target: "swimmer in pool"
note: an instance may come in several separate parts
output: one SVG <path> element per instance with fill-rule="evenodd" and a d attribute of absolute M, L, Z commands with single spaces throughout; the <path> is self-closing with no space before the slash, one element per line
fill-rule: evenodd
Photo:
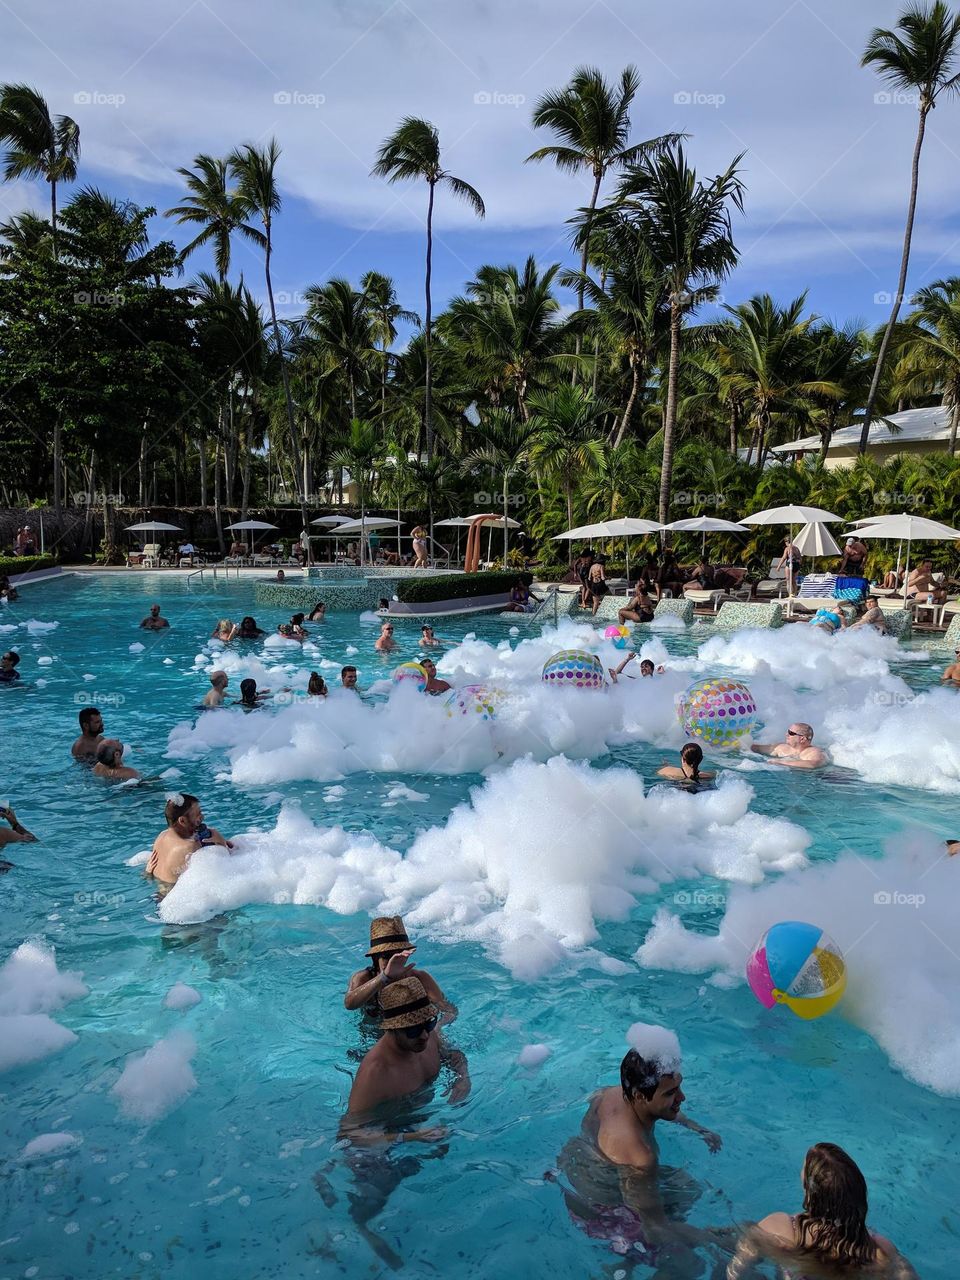
<path fill-rule="evenodd" d="M 252 639 L 258 639 L 266 634 L 263 630 L 258 627 L 254 618 L 250 615 L 243 617 L 240 623 L 236 634 L 236 638 L 245 640 Z"/>
<path fill-rule="evenodd" d="M 440 638 L 435 636 L 433 628 L 425 624 L 422 628 L 421 636 L 419 643 L 419 647 L 443 647 L 445 641 Z"/>
<path fill-rule="evenodd" d="M 210 676 L 211 688 L 203 698 L 203 706 L 208 709 L 222 707 L 224 699 L 224 693 L 228 684 L 228 674 L 221 670 L 215 670 Z"/>
<path fill-rule="evenodd" d="M 93 770 L 95 776 L 116 780 L 139 780 L 142 776 L 137 770 L 123 764 L 122 759 L 124 744 L 118 740 L 104 738 L 98 745 L 96 753 L 96 763 Z"/>
<path fill-rule="evenodd" d="M 379 1017 L 381 1010 L 379 995 L 389 985 L 402 979 L 413 977 L 422 985 L 429 997 L 442 1010 L 444 1023 L 451 1023 L 457 1015 L 457 1007 L 448 1001 L 436 982 L 429 973 L 406 964 L 415 949 L 409 938 L 401 917 L 379 917 L 372 920 L 370 930 L 370 948 L 366 954 L 371 961 L 370 966 L 354 973 L 350 980 L 344 1000 L 345 1009 L 352 1010 L 363 1008 L 369 1017 Z"/>
<path fill-rule="evenodd" d="M 311 672 L 309 676 L 307 691 L 308 697 L 316 697 L 325 698 L 328 694 L 329 690 L 325 682 L 318 672 Z"/>
<path fill-rule="evenodd" d="M 231 849 L 234 845 L 217 831 L 205 824 L 200 803 L 197 797 L 185 793 L 172 796 L 166 801 L 165 812 L 167 829 L 156 837 L 144 874 L 166 884 L 173 884 L 185 870 L 191 857 L 201 847 L 215 845 Z"/>
<path fill-rule="evenodd" d="M 818 609 L 810 620 L 808 625 L 821 629 L 830 635 L 847 627 L 846 619 L 841 608 L 832 609 L 824 607 Z"/>
<path fill-rule="evenodd" d="M 429 694 L 434 695 L 449 691 L 452 687 L 447 681 L 437 678 L 437 667 L 431 658 L 425 657 L 420 660 L 420 664 L 426 672 L 427 679 L 424 691 Z"/>
<path fill-rule="evenodd" d="M 405 977 L 387 986 L 380 993 L 383 1035 L 364 1057 L 358 1069 L 350 1094 L 347 1112 L 341 1121 L 340 1135 L 354 1145 L 364 1147 L 400 1143 L 441 1141 L 448 1133 L 442 1126 L 392 1132 L 372 1121 L 375 1110 L 384 1104 L 413 1094 L 436 1079 L 443 1064 L 450 1069 L 455 1078 L 446 1093 L 450 1102 L 460 1102 L 469 1095 L 470 1081 L 465 1054 L 445 1044 L 437 1029 L 440 1012 L 417 977 Z"/>
<path fill-rule="evenodd" d="M 224 644 L 230 643 L 236 635 L 238 630 L 237 625 L 229 619 L 224 618 L 218 621 L 216 626 L 211 633 L 211 638 L 220 640 Z"/>
<path fill-rule="evenodd" d="M 12 650 L 5 653 L 0 658 L 0 683 L 14 684 L 20 681 L 20 674 L 17 669 L 20 662 L 20 654 Z"/>
<path fill-rule="evenodd" d="M 398 646 L 393 638 L 394 630 L 393 624 L 385 621 L 382 625 L 381 633 L 375 643 L 375 649 L 379 652 L 391 652 L 398 648 Z"/>
<path fill-rule="evenodd" d="M 240 682 L 240 699 L 236 700 L 234 705 L 240 705 L 250 710 L 261 706 L 263 701 L 270 697 L 271 690 L 267 689 L 258 689 L 256 680 L 248 677 Z"/>
<path fill-rule="evenodd" d="M 727 1280 L 737 1280 L 753 1273 L 754 1264 L 766 1258 L 779 1262 L 787 1274 L 801 1280 L 800 1267 L 817 1275 L 882 1276 L 890 1280 L 918 1280 L 916 1271 L 889 1240 L 868 1230 L 866 1220 L 868 1206 L 867 1187 L 862 1172 L 847 1153 L 832 1143 L 818 1143 L 807 1151 L 801 1174 L 804 1197 L 803 1211 L 796 1215 L 776 1211 L 745 1232 L 727 1269 Z"/>
<path fill-rule="evenodd" d="M 341 670 L 341 684 L 343 688 L 351 690 L 360 695 L 361 691 L 357 686 L 358 672 L 356 667 L 352 665 L 344 665 Z"/>
<path fill-rule="evenodd" d="M 301 612 L 292 616 L 290 620 L 290 624 L 294 638 L 302 641 L 308 637 L 308 633 L 303 625 L 305 618 L 304 614 Z"/>
<path fill-rule="evenodd" d="M 703 750 L 697 742 L 687 742 L 681 750 L 681 764 L 680 768 L 664 764 L 658 771 L 658 776 L 674 781 L 691 784 L 705 783 L 713 781 L 716 775 L 712 772 L 702 772 L 699 767 L 703 760 Z"/>
<path fill-rule="evenodd" d="M 800 722 L 796 722 L 787 730 L 784 742 L 775 744 L 752 744 L 750 748 L 752 752 L 768 757 L 774 763 L 794 768 L 811 769 L 822 767 L 829 762 L 825 752 L 813 744 L 814 731 L 810 725 Z"/>
<path fill-rule="evenodd" d="M 311 622 L 317 621 L 321 622 L 325 620 L 326 604 L 322 601 L 317 601 L 310 613 L 307 620 Z"/>
<path fill-rule="evenodd" d="M 0 828 L 0 849 L 8 844 L 16 842 L 37 842 L 37 837 L 20 824 L 12 807 L 0 806 L 0 819 L 4 820 L 9 824 L 9 828 Z"/>
<path fill-rule="evenodd" d="M 156 603 L 150 606 L 149 615 L 140 622 L 141 629 L 156 630 L 160 630 L 169 627 L 169 622 L 160 615 L 160 605 Z"/>
<path fill-rule="evenodd" d="M 75 760 L 90 761 L 95 759 L 98 745 L 103 738 L 104 725 L 101 713 L 98 708 L 90 706 L 82 709 L 79 713 L 80 735 L 75 741 L 71 749 L 71 753 Z"/>
<path fill-rule="evenodd" d="M 941 677 L 941 684 L 960 688 L 960 648 L 955 650 L 955 658 L 954 662 L 947 666 Z"/>
<path fill-rule="evenodd" d="M 657 668 L 651 659 L 643 659 L 640 663 L 640 678 L 650 678 L 664 673 L 665 668 L 662 664 Z M 636 659 L 637 654 L 632 652 L 615 668 L 607 668 L 612 682 L 616 684 L 619 677 L 630 662 Z M 628 674 L 628 678 L 632 679 L 637 678 Z"/>

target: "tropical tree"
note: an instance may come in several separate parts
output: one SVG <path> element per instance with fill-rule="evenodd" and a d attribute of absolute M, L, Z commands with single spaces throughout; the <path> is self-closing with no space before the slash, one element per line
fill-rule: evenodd
<path fill-rule="evenodd" d="M 263 249 L 265 236 L 249 223 L 252 209 L 248 202 L 229 186 L 229 166 L 227 160 L 200 153 L 194 160 L 194 170 L 182 167 L 176 171 L 185 181 L 188 191 L 181 204 L 166 211 L 165 216 L 175 218 L 178 223 L 199 227 L 196 237 L 182 250 L 181 256 L 185 259 L 197 249 L 208 244 L 212 244 L 215 267 L 221 283 L 228 276 L 231 259 L 231 238 L 237 231 Z"/>
<path fill-rule="evenodd" d="M 952 14 L 943 0 L 935 0 L 931 6 L 912 5 L 902 13 L 894 30 L 876 27 L 871 35 L 861 60 L 861 66 L 874 66 L 882 78 L 898 92 L 914 93 L 917 97 L 919 116 L 912 161 L 910 190 L 897 289 L 878 353 L 865 407 L 859 449 L 860 454 L 866 453 L 870 426 L 878 394 L 885 361 L 905 294 L 918 192 L 920 160 L 929 113 L 936 107 L 938 98 L 954 95 L 960 87 L 960 73 L 954 70 L 960 57 L 960 14 Z"/>
<path fill-rule="evenodd" d="M 958 428 L 960 424 L 960 277 L 935 282 L 921 289 L 915 297 L 916 309 L 901 327 L 895 340 L 901 352 L 901 357 L 894 371 L 897 388 L 902 395 L 911 398 L 940 394 L 945 407 L 950 410 L 949 454 L 956 454 Z"/>
<path fill-rule="evenodd" d="M 599 437 L 598 422 L 608 410 L 607 404 L 594 400 L 584 388 L 561 383 L 555 390 L 534 395 L 531 399 L 532 413 L 530 423 L 536 433 L 535 442 L 531 448 L 531 462 L 546 480 L 559 480 L 563 490 L 569 527 L 573 527 L 573 493 L 576 481 L 600 466 L 603 458 L 603 446 Z"/>
<path fill-rule="evenodd" d="M 307 308 L 304 331 L 307 337 L 317 343 L 321 365 L 332 371 L 339 370 L 345 380 L 350 420 L 358 417 L 357 393 L 365 382 L 367 372 L 376 353 L 370 313 L 365 293 L 354 290 L 347 279 L 335 278 L 322 286 L 311 286 L 306 291 Z"/>
<path fill-rule="evenodd" d="M 715 296 L 719 284 L 732 271 L 739 257 L 732 236 L 730 205 L 742 211 L 744 187 L 737 173 L 742 154 L 737 156 L 724 172 L 709 180 L 699 180 L 687 161 L 682 145 L 675 146 L 629 170 L 621 184 L 620 197 L 633 217 L 653 260 L 659 263 L 670 307 L 670 340 L 658 516 L 661 523 L 668 523 L 677 413 L 677 385 L 683 317 L 700 303 Z"/>
<path fill-rule="evenodd" d="M 21 83 L 0 86 L 0 140 L 7 148 L 3 160 L 3 176 L 6 182 L 22 178 L 43 180 L 49 183 L 53 255 L 57 255 L 57 188 L 59 183 L 75 181 L 80 151 L 80 132 L 78 124 L 69 115 L 51 116 L 46 100 L 38 90 Z"/>
<path fill-rule="evenodd" d="M 370 331 L 373 341 L 380 344 L 381 356 L 381 415 L 386 414 L 386 391 L 390 360 L 390 349 L 398 336 L 397 321 L 420 328 L 420 316 L 400 306 L 392 278 L 371 269 L 361 277 L 360 284 L 364 297 L 368 314 Z"/>
<path fill-rule="evenodd" d="M 588 171 L 593 182 L 582 235 L 580 276 L 577 281 L 578 308 L 582 311 L 584 307 L 592 222 L 604 178 L 610 170 L 624 168 L 677 142 L 685 135 L 669 134 L 635 144 L 628 143 L 631 125 L 629 110 L 640 84 L 640 77 L 635 67 L 631 65 L 622 70 L 618 86 L 609 85 L 598 68 L 586 66 L 576 68 L 569 83 L 562 90 L 553 90 L 542 96 L 534 107 L 532 121 L 534 128 L 549 128 L 561 141 L 541 148 L 527 157 L 527 162 L 551 159 L 561 171 L 577 174 Z M 576 349 L 580 353 L 580 338 L 578 334 Z M 574 367 L 573 382 L 578 377 Z"/>
<path fill-rule="evenodd" d="M 867 394 L 871 376 L 867 334 L 854 323 L 838 328 L 826 321 L 818 321 L 809 331 L 811 347 L 809 358 L 809 374 L 811 381 L 805 393 L 810 407 L 810 420 L 821 436 L 820 463 L 824 463 L 834 432 L 851 425 Z"/>
<path fill-rule="evenodd" d="M 492 409 L 482 415 L 480 425 L 474 429 L 475 447 L 463 458 L 462 467 L 469 476 L 481 468 L 489 469 L 500 481 L 504 525 L 503 532 L 503 566 L 507 567 L 510 479 L 515 473 L 524 471 L 528 466 L 531 447 L 536 440 L 537 428 L 532 422 L 519 419 L 512 410 Z"/>
<path fill-rule="evenodd" d="M 425 317 L 424 321 L 425 353 L 424 435 L 427 458 L 432 458 L 433 449 L 431 340 L 432 336 L 432 303 L 431 290 L 433 235 L 432 226 L 436 188 L 441 185 L 463 201 L 482 219 L 485 215 L 485 205 L 480 195 L 470 184 L 442 169 L 439 133 L 430 122 L 416 117 L 406 117 L 380 147 L 372 175 L 386 178 L 391 183 L 410 180 L 426 181 L 428 188 L 426 227 L 425 295 Z"/>
<path fill-rule="evenodd" d="M 366 509 L 381 459 L 381 442 L 373 423 L 353 417 L 348 431 L 335 449 L 331 460 L 334 466 L 346 469 L 357 486 L 361 517 L 361 526 L 365 529 Z M 364 556 L 365 535 L 361 532 L 360 543 L 360 556 L 362 565 Z"/>

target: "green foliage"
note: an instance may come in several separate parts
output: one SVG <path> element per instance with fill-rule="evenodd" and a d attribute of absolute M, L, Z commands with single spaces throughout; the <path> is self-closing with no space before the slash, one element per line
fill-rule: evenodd
<path fill-rule="evenodd" d="M 0 556 L 0 575 L 12 576 L 55 567 L 58 562 L 54 556 L 48 555 L 28 557 L 20 556 Z"/>
<path fill-rule="evenodd" d="M 399 582 L 396 595 L 400 601 L 407 603 L 422 603 L 450 599 L 473 598 L 501 593 L 508 594 L 519 576 L 528 586 L 533 579 L 533 575 L 528 571 L 515 572 L 483 571 L 472 574 L 454 574 L 425 577 L 411 577 Z"/>

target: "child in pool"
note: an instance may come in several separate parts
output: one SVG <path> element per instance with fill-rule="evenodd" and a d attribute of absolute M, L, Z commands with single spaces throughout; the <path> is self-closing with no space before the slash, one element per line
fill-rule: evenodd
<path fill-rule="evenodd" d="M 712 782 L 716 775 L 712 772 L 701 772 L 699 767 L 703 760 L 703 750 L 697 742 L 687 742 L 681 750 L 681 767 L 665 765 L 658 770 L 658 776 L 674 781 L 693 785 Z"/>

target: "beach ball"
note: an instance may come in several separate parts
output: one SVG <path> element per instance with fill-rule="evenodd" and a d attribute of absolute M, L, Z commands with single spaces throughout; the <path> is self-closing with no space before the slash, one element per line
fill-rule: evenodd
<path fill-rule="evenodd" d="M 543 666 L 541 678 L 543 682 L 556 687 L 587 688 L 595 689 L 602 688 L 605 683 L 603 665 L 598 657 L 586 651 L 572 649 L 560 651 L 552 655 Z"/>
<path fill-rule="evenodd" d="M 685 732 L 689 737 L 701 740 L 712 746 L 722 747 L 731 745 L 754 729 L 758 723 L 757 707 L 753 695 L 745 684 L 730 678 L 710 678 L 695 683 L 687 689 L 678 706 L 678 714 Z"/>
<path fill-rule="evenodd" d="M 815 1019 L 830 1011 L 842 997 L 846 984 L 845 962 L 839 948 L 818 926 L 796 921 L 779 922 L 766 931 L 751 953 L 746 966 L 747 980 L 756 998 L 768 1009 L 779 1003 L 785 1004 L 797 1016 L 806 1020 Z"/>
<path fill-rule="evenodd" d="M 427 681 L 427 674 L 425 670 L 418 662 L 405 662 L 393 670 L 392 679 L 395 684 L 415 684 L 419 691 L 424 691 Z"/>
<path fill-rule="evenodd" d="M 503 690 L 488 687 L 481 684 L 471 684 L 451 691 L 444 703 L 448 717 L 465 716 L 487 720 L 495 720 L 499 707 L 506 696 Z"/>
<path fill-rule="evenodd" d="M 616 648 L 621 649 L 625 647 L 630 634 L 629 630 L 625 627 L 613 623 L 604 630 L 604 638 L 611 640 Z"/>

